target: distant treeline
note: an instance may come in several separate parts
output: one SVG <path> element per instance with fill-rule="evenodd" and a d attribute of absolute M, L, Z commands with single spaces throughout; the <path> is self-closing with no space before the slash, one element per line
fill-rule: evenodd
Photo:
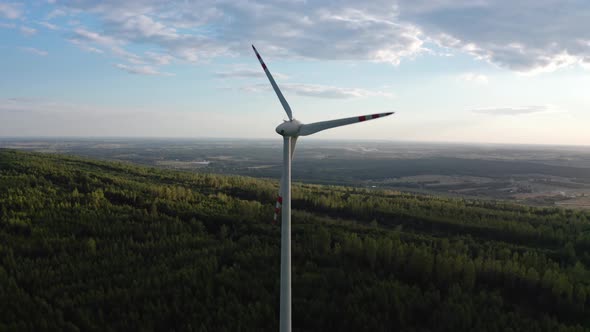
<path fill-rule="evenodd" d="M 0 150 L 0 331 L 259 331 L 278 330 L 280 227 L 271 223 L 278 182 L 245 177 L 179 172 L 66 156 Z M 590 211 L 538 208 L 500 202 L 454 199 L 347 187 L 294 184 L 293 199 L 293 328 L 299 331 L 590 331 Z"/>

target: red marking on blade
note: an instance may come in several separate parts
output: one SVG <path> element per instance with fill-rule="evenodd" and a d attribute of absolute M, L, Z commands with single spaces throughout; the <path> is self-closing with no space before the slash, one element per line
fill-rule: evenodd
<path fill-rule="evenodd" d="M 365 121 L 366 120 L 366 116 L 359 116 L 358 118 L 359 122 Z"/>
<path fill-rule="evenodd" d="M 372 119 L 375 119 L 380 117 L 380 114 L 373 114 L 372 117 Z"/>
<path fill-rule="evenodd" d="M 280 212 L 280 208 L 276 208 L 275 210 L 275 214 L 276 212 L 277 214 Z"/>
<path fill-rule="evenodd" d="M 280 195 L 277 199 L 278 202 L 282 204 L 282 200 L 283 200 L 281 196 Z"/>

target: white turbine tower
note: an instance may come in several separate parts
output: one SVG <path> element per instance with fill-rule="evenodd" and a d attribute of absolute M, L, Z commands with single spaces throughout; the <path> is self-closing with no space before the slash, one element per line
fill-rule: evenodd
<path fill-rule="evenodd" d="M 291 163 L 294 149 L 299 136 L 308 136 L 323 130 L 387 116 L 393 114 L 393 112 L 359 116 L 328 121 L 319 122 L 308 124 L 304 124 L 293 118 L 291 109 L 257 50 L 253 45 L 251 45 L 263 69 L 287 114 L 289 121 L 285 121 L 276 128 L 276 132 L 284 137 L 283 151 L 283 169 L 276 206 L 274 218 L 275 222 L 280 211 L 282 216 L 281 231 L 281 261 L 280 284 L 280 332 L 291 332 L 291 211 Z"/>

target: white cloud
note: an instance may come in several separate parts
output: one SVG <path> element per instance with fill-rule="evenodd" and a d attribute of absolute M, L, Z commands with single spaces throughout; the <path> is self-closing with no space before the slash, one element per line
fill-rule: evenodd
<path fill-rule="evenodd" d="M 112 53 L 118 56 L 123 58 L 127 61 L 131 63 L 136 65 L 141 64 L 145 64 L 146 62 L 142 57 L 134 53 L 130 52 L 125 49 L 121 47 L 116 46 L 111 48 Z"/>
<path fill-rule="evenodd" d="M 148 65 L 140 66 L 131 66 L 123 64 L 116 64 L 115 67 L 131 74 L 146 75 L 155 75 L 166 76 L 170 76 L 173 74 L 158 71 L 157 69 L 153 67 Z"/>
<path fill-rule="evenodd" d="M 143 65 L 148 62 L 140 56 L 124 49 L 126 43 L 125 41 L 103 34 L 88 30 L 82 27 L 78 27 L 73 30 L 73 35 L 69 40 L 71 43 L 88 52 L 99 53 L 104 53 L 104 51 L 98 47 L 92 46 L 95 45 L 101 47 L 110 51 L 110 53 L 125 60 L 127 62 L 137 65 Z M 132 69 L 127 71 L 132 73 Z"/>
<path fill-rule="evenodd" d="M 102 54 L 105 52 L 102 50 L 94 47 L 88 46 L 82 46 L 82 49 L 88 52 L 93 53 Z"/>
<path fill-rule="evenodd" d="M 459 77 L 460 79 L 465 81 L 480 84 L 487 84 L 488 82 L 488 78 L 486 75 L 469 72 L 467 73 L 461 74 Z"/>
<path fill-rule="evenodd" d="M 44 50 L 36 49 L 38 48 L 28 47 L 23 47 L 20 49 L 26 52 L 40 56 L 47 56 L 48 54 L 48 52 Z"/>
<path fill-rule="evenodd" d="M 136 41 L 172 41 L 181 38 L 176 29 L 167 26 L 145 15 L 128 15 L 121 17 L 109 17 L 109 28 L 113 34 L 117 35 L 121 39 Z"/>
<path fill-rule="evenodd" d="M 504 107 L 493 107 L 472 109 L 471 112 L 481 114 L 499 116 L 511 116 L 532 114 L 541 113 L 557 113 L 561 111 L 550 105 L 532 105 L 530 106 Z"/>
<path fill-rule="evenodd" d="M 46 19 L 49 20 L 59 17 L 68 15 L 67 14 L 66 11 L 62 9 L 54 9 L 46 15 Z"/>
<path fill-rule="evenodd" d="M 21 5 L 17 3 L 0 3 L 0 17 L 1 17 L 9 19 L 16 19 L 21 17 L 22 13 Z"/>
<path fill-rule="evenodd" d="M 361 5 L 351 0 L 340 3 L 274 2 L 217 1 L 207 0 L 195 2 L 176 1 L 172 2 L 148 1 L 64 1 L 64 7 L 71 11 L 82 11 L 95 13 L 103 23 L 102 32 L 112 38 L 129 42 L 156 46 L 174 57 L 188 61 L 199 61 L 222 55 L 231 55 L 249 52 L 248 46 L 251 41 L 260 45 L 268 56 L 278 55 L 303 58 L 329 60 L 365 60 L 398 64 L 405 57 L 412 57 L 424 51 L 420 30 L 415 26 L 400 19 L 394 5 L 386 1 L 382 3 Z"/>
<path fill-rule="evenodd" d="M 172 60 L 180 58 L 186 61 L 193 62 L 198 60 L 203 56 L 208 57 L 214 54 L 224 54 L 223 47 L 217 47 L 198 37 L 186 36 L 180 36 L 173 33 L 169 33 L 158 24 L 153 29 L 144 23 L 152 21 L 145 21 L 137 26 L 134 24 L 127 26 L 127 31 L 123 33 L 110 34 L 106 32 L 99 33 L 82 27 L 75 28 L 69 41 L 76 45 L 87 50 L 94 44 L 109 49 L 112 54 L 125 60 L 133 64 L 151 64 L 155 66 L 160 66 L 170 64 Z M 164 48 L 166 52 L 158 52 L 148 51 L 142 56 L 133 53 L 125 49 L 126 45 L 133 44 L 134 42 L 152 45 L 152 44 L 159 48 Z"/>
<path fill-rule="evenodd" d="M 118 64 L 114 66 L 132 74 L 155 75 L 170 75 L 170 73 L 160 72 L 157 67 L 169 64 L 176 58 L 169 54 L 159 52 L 147 51 L 142 55 L 136 54 L 129 51 L 125 48 L 129 42 L 124 38 L 114 37 L 104 33 L 100 33 L 89 30 L 83 27 L 78 27 L 74 29 L 72 37 L 69 40 L 71 43 L 88 52 L 99 53 L 104 53 L 103 49 L 105 49 L 115 56 L 133 65 Z"/>
<path fill-rule="evenodd" d="M 590 31 L 587 27 L 590 16 L 590 6 L 586 1 L 528 0 L 510 2 L 483 0 L 379 0 L 364 2 L 350 0 L 334 1 L 274 1 L 270 0 L 248 1 L 210 0 L 190 1 L 128 0 L 63 0 L 45 17 L 69 16 L 72 20 L 82 15 L 92 16 L 96 23 L 95 32 L 78 26 L 73 32 L 88 43 L 88 47 L 141 46 L 173 58 L 152 57 L 146 54 L 132 61 L 160 66 L 168 64 L 173 59 L 190 62 L 205 61 L 220 56 L 232 56 L 249 53 L 248 45 L 253 42 L 269 57 L 277 56 L 303 59 L 369 61 L 381 62 L 398 65 L 405 59 L 429 53 L 428 44 L 434 43 L 451 50 L 463 52 L 501 67 L 522 73 L 534 74 L 576 65 L 588 66 L 590 54 Z M 16 18 L 22 16 L 21 6 L 15 3 L 0 4 L 0 16 Z M 110 52 L 130 62 L 130 56 Z"/>
<path fill-rule="evenodd" d="M 148 51 L 149 52 L 145 52 L 145 57 L 151 61 L 149 62 L 152 62 L 158 65 L 167 65 L 171 63 L 175 58 L 172 56 L 168 54 L 164 54 L 152 52 Z"/>
<path fill-rule="evenodd" d="M 44 21 L 40 22 L 38 22 L 38 24 L 50 30 L 58 30 L 60 29 L 57 25 Z"/>
<path fill-rule="evenodd" d="M 68 41 L 73 44 L 77 46 L 81 49 L 87 52 L 94 53 L 102 54 L 105 52 L 104 51 L 98 48 L 91 46 L 84 42 L 80 40 L 76 39 L 69 39 Z"/>
<path fill-rule="evenodd" d="M 577 64 L 590 54 L 590 46 L 578 43 L 582 40 L 590 40 L 590 31 L 587 27 L 590 16 L 590 7 L 586 1 L 527 0 L 511 2 L 486 0 L 474 1 L 449 1 L 404 0 L 399 2 L 400 15 L 420 27 L 429 38 L 444 46 L 460 50 L 504 68 L 519 72 L 532 74 L 552 71 Z"/>
<path fill-rule="evenodd" d="M 393 94 L 381 91 L 374 91 L 356 88 L 344 88 L 328 86 L 307 84 L 286 84 L 285 86 L 287 90 L 299 95 L 312 97 L 329 98 L 350 98 L 371 97 L 375 96 L 384 97 L 393 97 Z"/>
<path fill-rule="evenodd" d="M 74 35 L 73 40 L 77 40 L 81 42 L 83 41 L 95 43 L 102 46 L 113 47 L 119 46 L 124 43 L 122 41 L 112 37 L 104 35 L 88 30 L 84 28 L 76 28 L 74 31 Z"/>
<path fill-rule="evenodd" d="M 37 33 L 37 31 L 36 29 L 24 26 L 21 26 L 19 29 L 22 34 L 26 36 L 31 36 Z"/>

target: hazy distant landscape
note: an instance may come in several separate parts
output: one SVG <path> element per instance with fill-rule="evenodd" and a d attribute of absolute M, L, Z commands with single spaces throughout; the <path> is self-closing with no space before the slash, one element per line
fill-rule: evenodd
<path fill-rule="evenodd" d="M 575 208 L 590 208 L 590 147 L 526 145 L 483 145 L 370 141 L 316 140 L 307 139 L 298 143 L 294 159 L 293 176 L 295 181 L 323 184 L 348 185 L 367 188 L 390 189 L 411 192 L 492 199 L 512 200 L 526 204 L 547 206 L 554 205 Z M 1 138 L 0 147 L 50 153 L 62 153 L 193 172 L 205 172 L 242 175 L 275 179 L 280 179 L 281 140 L 223 139 L 105 139 L 91 138 L 85 139 Z"/>

